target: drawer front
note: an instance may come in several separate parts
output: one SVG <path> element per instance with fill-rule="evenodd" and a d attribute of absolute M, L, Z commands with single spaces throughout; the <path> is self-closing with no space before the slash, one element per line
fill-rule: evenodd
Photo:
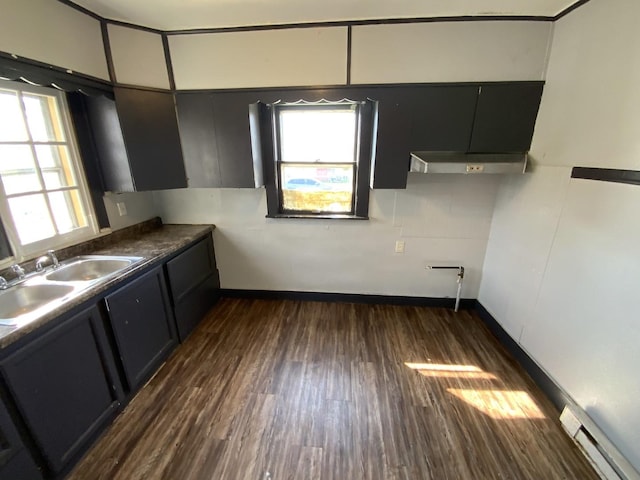
<path fill-rule="evenodd" d="M 217 275 L 212 275 L 203 282 L 184 296 L 182 300 L 175 305 L 175 314 L 178 333 L 180 341 L 183 342 L 190 333 L 203 319 L 211 307 L 216 303 L 219 298 L 220 289 L 219 282 Z"/>
<path fill-rule="evenodd" d="M 170 286 L 171 293 L 175 306 L 179 303 L 183 297 L 200 284 L 216 270 L 215 258 L 212 239 L 208 236 L 167 263 L 167 270 Z"/>

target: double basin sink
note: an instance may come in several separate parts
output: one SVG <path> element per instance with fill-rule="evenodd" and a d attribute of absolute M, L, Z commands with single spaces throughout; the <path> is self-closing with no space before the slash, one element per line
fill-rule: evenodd
<path fill-rule="evenodd" d="M 35 274 L 31 274 L 22 282 L 5 290 L 0 291 L 0 326 L 19 326 L 30 322 L 72 300 L 91 287 L 106 281 L 136 263 L 142 261 L 145 257 L 125 256 L 106 256 L 91 255 L 76 257 L 60 263 L 58 267 Z"/>

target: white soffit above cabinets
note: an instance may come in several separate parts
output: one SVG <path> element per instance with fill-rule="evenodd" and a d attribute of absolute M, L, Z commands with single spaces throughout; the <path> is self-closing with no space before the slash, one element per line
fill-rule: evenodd
<path fill-rule="evenodd" d="M 467 16 L 538 16 L 553 17 L 576 2 L 576 0 L 380 0 L 170 0 L 72 0 L 77 4 L 109 19 L 121 21 L 166 31 L 186 29 L 236 27 L 281 24 L 402 18 Z"/>

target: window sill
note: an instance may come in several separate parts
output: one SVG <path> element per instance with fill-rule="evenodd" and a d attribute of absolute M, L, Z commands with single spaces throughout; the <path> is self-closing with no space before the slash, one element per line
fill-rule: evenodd
<path fill-rule="evenodd" d="M 303 214 L 285 213 L 280 214 L 272 215 L 266 215 L 266 218 L 283 219 L 290 219 L 294 218 L 303 219 L 346 220 L 367 220 L 370 218 L 367 216 L 362 216 L 347 214 Z"/>

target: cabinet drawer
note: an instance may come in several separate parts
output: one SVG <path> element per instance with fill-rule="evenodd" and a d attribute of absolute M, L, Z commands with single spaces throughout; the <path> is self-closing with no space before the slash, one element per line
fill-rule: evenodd
<path fill-rule="evenodd" d="M 220 288 L 218 276 L 214 274 L 210 276 L 203 282 L 184 296 L 180 302 L 176 303 L 174 308 L 178 333 L 180 341 L 183 342 L 190 333 L 200 322 L 211 307 L 219 300 Z"/>
<path fill-rule="evenodd" d="M 169 280 L 171 294 L 175 305 L 179 304 L 183 297 L 216 271 L 216 265 L 212 239 L 208 236 L 167 263 L 167 272 Z"/>

